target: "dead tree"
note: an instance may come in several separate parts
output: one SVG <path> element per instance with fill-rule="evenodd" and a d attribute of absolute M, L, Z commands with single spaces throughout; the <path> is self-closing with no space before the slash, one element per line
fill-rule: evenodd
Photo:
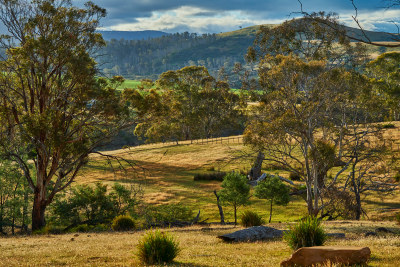
<path fill-rule="evenodd" d="M 214 193 L 217 199 L 217 205 L 218 207 L 221 220 L 221 224 L 225 224 L 224 220 L 224 216 L 222 206 L 221 207 L 219 197 L 216 190 L 214 190 Z"/>

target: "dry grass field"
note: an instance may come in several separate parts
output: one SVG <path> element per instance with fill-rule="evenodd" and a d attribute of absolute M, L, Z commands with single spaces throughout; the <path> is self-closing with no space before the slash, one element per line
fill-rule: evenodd
<path fill-rule="evenodd" d="M 143 231 L 137 232 L 115 233 L 88 233 L 36 236 L 26 236 L 0 239 L 1 252 L 0 257 L 0 266 L 142 266 L 135 255 L 137 241 L 144 235 Z M 239 227 L 214 225 L 209 227 L 200 227 L 176 228 L 164 230 L 172 233 L 180 243 L 182 250 L 172 266 L 278 266 L 281 261 L 290 256 L 292 250 L 281 240 L 250 243 L 224 243 L 216 236 L 242 229 Z M 400 227 L 391 222 L 365 222 L 342 221 L 340 222 L 325 222 L 324 226 L 328 232 L 341 232 L 346 233 L 346 239 L 330 239 L 326 245 L 345 246 L 369 246 L 372 252 L 371 260 L 367 266 L 400 266 Z M 383 226 L 398 233 L 397 235 L 381 235 L 377 237 L 364 237 L 363 232 Z M 282 229 L 287 229 L 287 224 L 274 224 L 270 226 Z"/>

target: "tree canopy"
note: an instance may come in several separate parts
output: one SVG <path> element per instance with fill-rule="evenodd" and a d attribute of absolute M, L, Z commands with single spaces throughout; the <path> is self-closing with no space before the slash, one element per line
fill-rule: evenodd
<path fill-rule="evenodd" d="M 118 92 L 103 79 L 97 79 L 96 63 L 90 54 L 104 44 L 102 37 L 96 30 L 100 20 L 107 12 L 91 2 L 86 3 L 83 9 L 72 7 L 70 0 L 46 0 L 28 1 L 22 0 L 10 1 L 0 1 L 0 20 L 7 28 L 8 34 L 1 36 L 0 44 L 6 51 L 6 57 L 0 63 L 0 95 L 2 100 L 0 106 L 1 129 L 0 127 L 0 144 L 3 154 L 18 163 L 34 195 L 34 201 L 32 215 L 32 230 L 40 229 L 45 225 L 44 214 L 47 206 L 52 202 L 55 195 L 71 184 L 79 171 L 87 162 L 89 154 L 105 142 L 120 129 L 130 124 L 129 111 Z M 28 168 L 28 161 L 33 161 L 35 169 L 34 173 Z"/>

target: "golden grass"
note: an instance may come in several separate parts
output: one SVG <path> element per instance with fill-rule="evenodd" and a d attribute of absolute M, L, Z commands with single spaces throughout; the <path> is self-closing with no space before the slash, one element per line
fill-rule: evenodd
<path fill-rule="evenodd" d="M 134 255 L 138 240 L 144 235 L 143 231 L 123 233 L 94 233 L 35 236 L 8 238 L 0 239 L 1 252 L 0 256 L 0 266 L 143 266 Z M 214 225 L 209 227 L 200 227 L 176 228 L 164 230 L 174 234 L 181 245 L 182 251 L 175 261 L 175 266 L 278 266 L 281 261 L 289 256 L 292 252 L 286 244 L 280 240 L 251 243 L 225 243 L 215 237 L 219 235 L 243 229 L 239 227 Z M 365 238 L 361 233 L 380 226 L 384 226 L 400 233 L 400 227 L 390 223 L 360 222 L 346 221 L 344 222 L 328 222 L 324 223 L 328 232 L 346 232 L 346 239 L 330 239 L 326 245 L 341 246 L 369 246 L 372 252 L 372 256 L 369 266 L 400 266 L 400 236 L 391 235 Z M 276 228 L 283 229 L 287 228 L 287 224 L 271 224 Z"/>
<path fill-rule="evenodd" d="M 212 181 L 193 181 L 194 174 L 207 172 L 211 169 L 226 171 L 232 171 L 249 170 L 256 154 L 242 144 L 242 136 L 237 136 L 228 142 L 228 138 L 223 138 L 222 142 L 216 139 L 211 143 L 205 144 L 205 140 L 187 141 L 178 143 L 152 144 L 126 149 L 104 152 L 111 155 L 119 156 L 132 161 L 136 163 L 135 172 L 128 168 L 128 172 L 118 172 L 114 173 L 103 158 L 96 156 L 92 157 L 88 165 L 76 180 L 77 184 L 90 184 L 94 182 L 112 183 L 119 182 L 126 184 L 142 184 L 144 191 L 144 202 L 151 205 L 174 203 L 182 203 L 190 207 L 196 212 L 200 209 L 202 218 L 211 221 L 220 221 L 213 191 L 220 189 L 220 182 Z M 382 219 L 393 218 L 394 214 L 400 211 L 400 196 L 398 192 L 392 196 L 382 196 L 378 194 L 372 194 L 362 201 L 370 219 Z M 272 220 L 277 222 L 292 221 L 297 219 L 306 213 L 305 201 L 295 196 L 287 207 L 274 206 Z M 400 122 L 393 122 L 396 128 L 390 129 L 385 129 L 384 136 L 387 140 L 391 139 L 395 141 L 392 146 L 394 151 L 400 151 Z M 265 201 L 252 197 L 250 209 L 254 210 L 264 217 L 268 216 L 267 205 Z M 225 207 L 224 210 L 227 220 L 231 221 L 233 217 L 233 211 L 231 207 Z M 287 177 L 289 173 L 282 171 L 273 171 Z M 240 207 L 239 214 L 246 208 Z"/>

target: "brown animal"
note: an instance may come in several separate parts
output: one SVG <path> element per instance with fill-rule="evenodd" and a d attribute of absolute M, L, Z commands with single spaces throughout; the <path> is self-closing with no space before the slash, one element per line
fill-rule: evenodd
<path fill-rule="evenodd" d="M 370 256 L 371 252 L 368 247 L 334 247 L 317 246 L 313 247 L 304 247 L 299 249 L 295 251 L 289 259 L 281 262 L 281 266 L 285 267 L 292 266 L 311 266 L 317 264 L 321 264 L 329 262 L 349 265 L 358 264 L 366 264 Z"/>

